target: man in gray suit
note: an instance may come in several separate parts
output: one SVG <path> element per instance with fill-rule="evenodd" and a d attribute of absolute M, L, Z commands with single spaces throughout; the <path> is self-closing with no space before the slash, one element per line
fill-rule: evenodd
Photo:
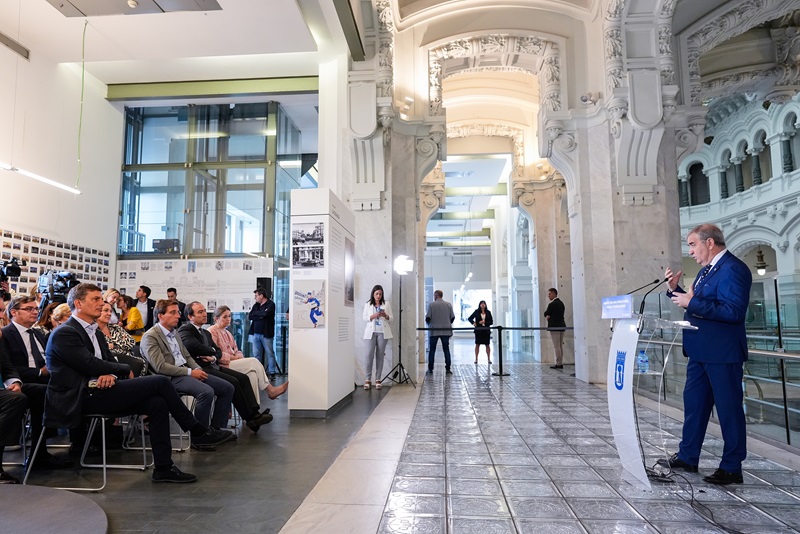
<path fill-rule="evenodd" d="M 433 374 L 435 353 L 437 342 L 441 339 L 445 360 L 446 370 L 446 374 L 452 374 L 451 367 L 451 356 L 449 346 L 449 340 L 452 335 L 452 324 L 455 318 L 451 303 L 443 300 L 443 292 L 437 289 L 434 293 L 435 300 L 428 305 L 425 321 L 432 330 L 429 331 L 429 346 L 428 369 L 426 374 Z"/>
<path fill-rule="evenodd" d="M 159 300 L 155 306 L 154 311 L 157 321 L 156 325 L 144 334 L 141 341 L 141 353 L 147 360 L 155 373 L 165 375 L 169 377 L 178 393 L 189 395 L 196 399 L 195 416 L 203 425 L 210 423 L 211 427 L 218 430 L 226 425 L 235 388 L 229 383 L 215 376 L 208 375 L 188 353 L 176 331 L 180 315 L 177 302 L 169 300 Z M 234 439 L 234 434 L 223 430 L 230 439 Z"/>

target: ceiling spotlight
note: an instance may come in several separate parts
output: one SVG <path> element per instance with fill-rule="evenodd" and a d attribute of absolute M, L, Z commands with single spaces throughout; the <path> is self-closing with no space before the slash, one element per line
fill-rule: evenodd
<path fill-rule="evenodd" d="M 127 5 L 132 9 L 136 9 L 134 8 L 138 7 L 138 0 L 127 0 Z"/>

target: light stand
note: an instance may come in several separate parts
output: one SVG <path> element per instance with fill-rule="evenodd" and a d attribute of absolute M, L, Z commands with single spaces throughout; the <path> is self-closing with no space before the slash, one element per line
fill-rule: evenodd
<path fill-rule="evenodd" d="M 398 322 L 398 362 L 387 374 L 381 381 L 382 382 L 388 379 L 397 384 L 410 383 L 416 388 L 416 385 L 405 368 L 402 362 L 402 314 L 403 310 L 402 305 L 402 278 L 409 272 L 413 270 L 413 261 L 404 255 L 396 257 L 394 264 L 395 272 L 399 275 Z"/>

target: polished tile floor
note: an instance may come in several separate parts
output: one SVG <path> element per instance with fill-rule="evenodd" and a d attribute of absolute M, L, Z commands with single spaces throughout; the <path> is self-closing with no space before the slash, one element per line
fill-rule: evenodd
<path fill-rule="evenodd" d="M 445 375 L 442 367 L 425 380 L 378 530 L 382 533 L 611 533 L 679 533 L 743 532 L 762 533 L 795 532 L 800 525 L 800 474 L 752 452 L 745 463 L 745 484 L 722 488 L 704 484 L 701 477 L 717 468 L 722 440 L 708 436 L 700 474 L 681 473 L 673 483 L 655 483 L 651 491 L 641 490 L 622 480 L 610 427 L 604 390 L 538 364 L 509 364 L 510 376 L 499 379 L 489 376 L 489 369 L 468 364 L 456 366 L 454 375 Z M 650 465 L 678 444 L 681 423 L 640 405 L 639 414 L 641 435 Z"/>
<path fill-rule="evenodd" d="M 488 365 L 472 365 L 472 344 L 466 339 L 454 342 L 454 375 L 445 375 L 442 364 L 415 389 L 409 386 L 354 392 L 353 402 L 327 421 L 289 420 L 284 399 L 269 404 L 277 419 L 256 436 L 245 429 L 237 442 L 221 447 L 217 453 L 176 453 L 176 464 L 199 475 L 199 483 L 185 486 L 154 486 L 142 472 L 111 472 L 108 490 L 93 497 L 108 514 L 111 532 L 253 532 L 290 534 L 439 533 L 557 533 L 614 532 L 629 533 L 797 532 L 800 527 L 800 476 L 797 457 L 750 441 L 744 484 L 720 488 L 702 483 L 702 475 L 716 468 L 722 444 L 710 427 L 699 474 L 680 474 L 675 483 L 654 485 L 651 491 L 640 490 L 622 480 L 608 420 L 605 390 L 570 378 L 571 366 L 560 372 L 529 361 L 526 356 L 511 354 L 503 379 L 491 376 Z M 638 408 L 643 445 L 650 464 L 677 445 L 681 415 L 645 401 Z M 75 473 L 45 473 L 50 484 Z"/>

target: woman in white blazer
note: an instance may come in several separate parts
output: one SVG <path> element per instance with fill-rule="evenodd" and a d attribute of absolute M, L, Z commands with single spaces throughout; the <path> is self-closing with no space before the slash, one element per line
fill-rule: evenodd
<path fill-rule="evenodd" d="M 385 349 L 388 340 L 393 338 L 389 324 L 392 318 L 392 313 L 388 302 L 384 301 L 384 293 L 381 285 L 375 285 L 372 290 L 370 299 L 365 303 L 363 317 L 367 322 L 364 335 L 367 346 L 367 351 L 365 362 L 366 379 L 363 388 L 368 391 L 371 387 L 373 363 L 375 359 L 376 378 L 375 383 L 376 390 L 382 388 L 381 380 Z"/>

